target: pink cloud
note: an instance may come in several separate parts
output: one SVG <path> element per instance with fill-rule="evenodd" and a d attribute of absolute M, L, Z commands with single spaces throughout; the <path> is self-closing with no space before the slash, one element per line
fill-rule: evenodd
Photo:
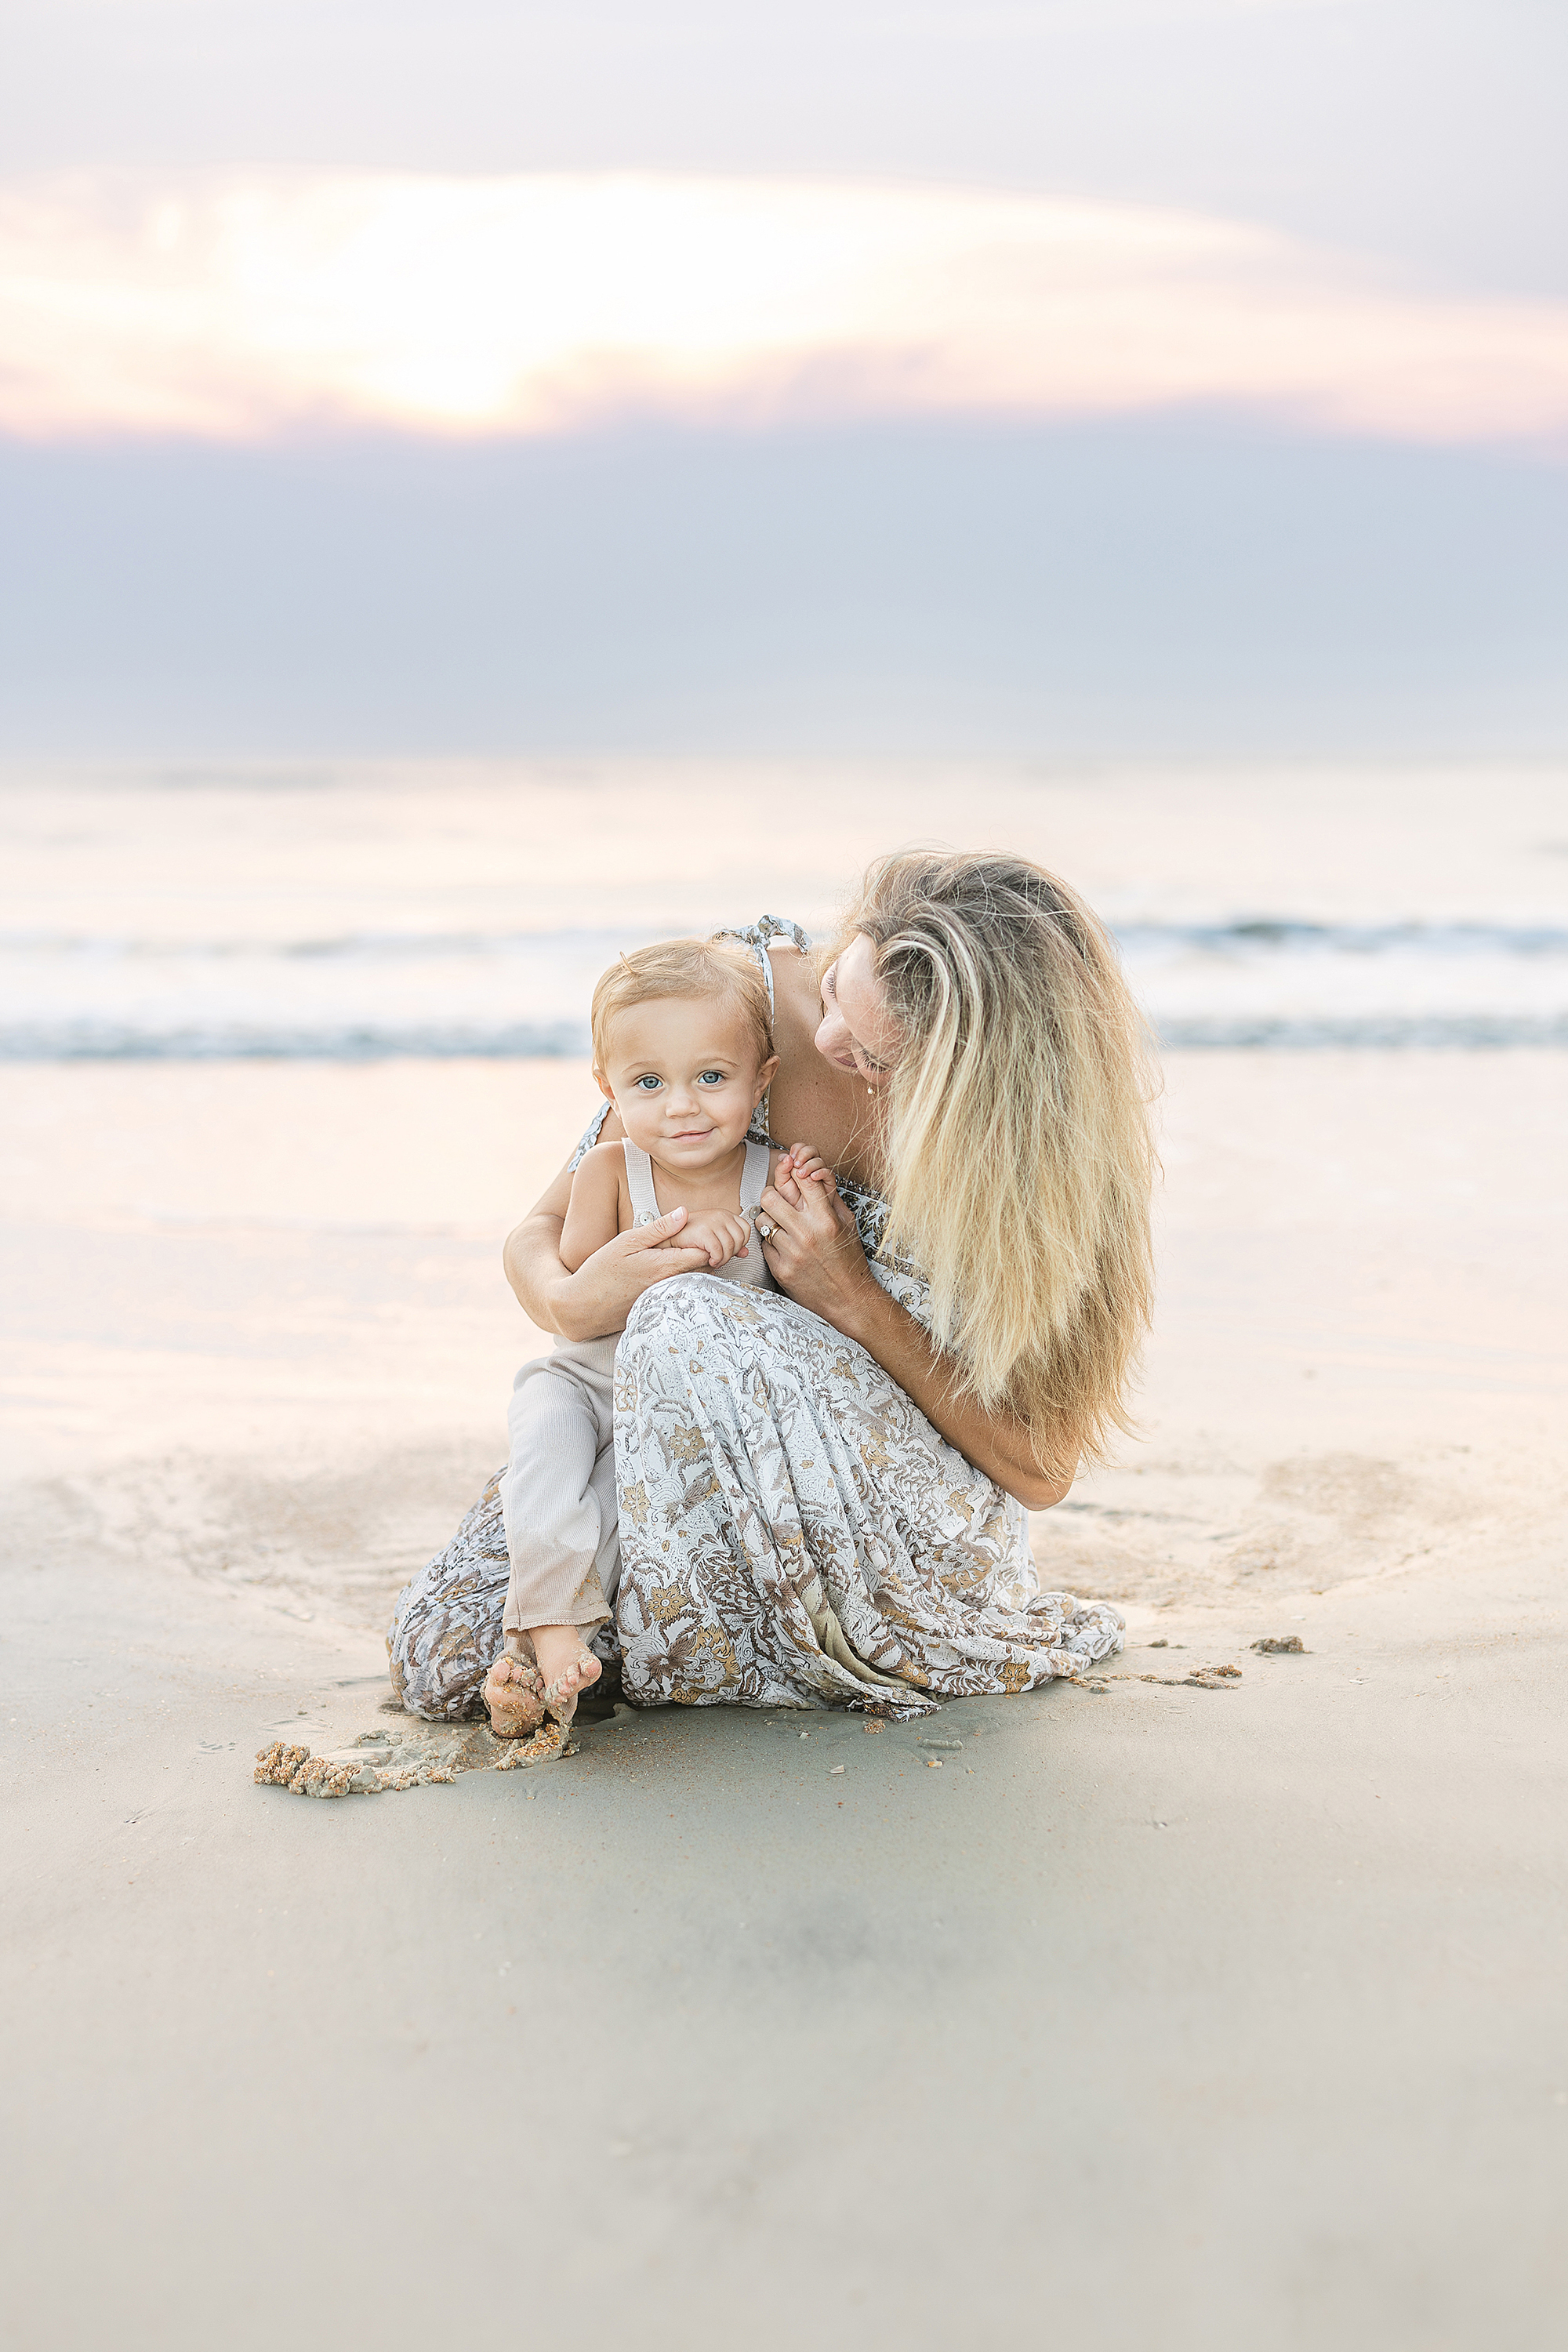
<path fill-rule="evenodd" d="M 486 179 L 299 175 L 125 183 L 0 183 L 0 430 L 34 436 L 169 434 L 246 441 L 326 424 L 463 436 L 552 433 L 635 414 L 751 422 L 948 413 L 1047 419 L 1225 404 L 1324 428 L 1428 441 L 1561 436 L 1568 421 L 1568 305 L 1428 297 L 1379 282 L 1359 266 L 1244 225 L 1183 213 L 939 187 L 622 176 Z"/>

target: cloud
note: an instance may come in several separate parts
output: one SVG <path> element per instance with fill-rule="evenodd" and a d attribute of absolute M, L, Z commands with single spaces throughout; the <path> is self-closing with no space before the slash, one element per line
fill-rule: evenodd
<path fill-rule="evenodd" d="M 1426 297 L 1271 232 L 1198 214 L 931 186 L 609 174 L 479 178 L 321 174 L 0 183 L 0 431 L 37 438 L 153 435 L 257 442 L 315 428 L 387 429 L 467 438 L 561 433 L 639 415 L 748 425 L 937 415 L 1048 419 L 1227 405 L 1321 429 L 1429 442 L 1562 437 L 1568 420 L 1568 304 Z"/>

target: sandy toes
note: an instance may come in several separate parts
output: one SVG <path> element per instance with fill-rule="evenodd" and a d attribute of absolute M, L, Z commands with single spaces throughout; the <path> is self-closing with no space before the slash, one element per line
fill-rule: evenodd
<path fill-rule="evenodd" d="M 491 1729 L 497 1738 L 518 1738 L 532 1734 L 545 1718 L 547 1695 L 544 1680 L 537 1666 L 523 1658 L 504 1654 L 493 1663 L 485 1682 L 483 1697 L 489 1713 Z"/>
<path fill-rule="evenodd" d="M 579 1627 L 570 1625 L 534 1627 L 529 1630 L 542 1682 L 544 1706 L 552 1717 L 563 1726 L 571 1724 L 579 1697 L 602 1675 L 602 1663 L 584 1646 Z"/>

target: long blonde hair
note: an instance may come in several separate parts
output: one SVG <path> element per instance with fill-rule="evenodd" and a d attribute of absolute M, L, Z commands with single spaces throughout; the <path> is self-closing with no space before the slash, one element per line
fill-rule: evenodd
<path fill-rule="evenodd" d="M 911 852 L 890 856 L 868 870 L 843 935 L 865 934 L 902 1041 L 888 1089 L 885 1253 L 912 1255 L 929 1277 L 931 1335 L 955 1360 L 962 1386 L 988 1408 L 1008 1407 L 1026 1423 L 1041 1470 L 1070 1478 L 1081 1458 L 1102 1455 L 1114 1430 L 1131 1430 L 1126 1396 L 1152 1305 L 1150 1197 L 1156 1166 L 1149 1109 L 1154 1089 L 1145 1027 L 1102 925 L 1066 884 L 1019 856 Z"/>

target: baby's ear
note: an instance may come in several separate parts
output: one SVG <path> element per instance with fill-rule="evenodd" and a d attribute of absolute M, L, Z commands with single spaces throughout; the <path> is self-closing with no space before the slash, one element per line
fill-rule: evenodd
<path fill-rule="evenodd" d="M 753 1103 L 758 1102 L 766 1091 L 779 1066 L 780 1057 L 775 1054 L 761 1065 L 758 1071 Z"/>
<path fill-rule="evenodd" d="M 605 1072 L 595 1063 L 592 1068 L 592 1076 L 595 1083 L 603 1096 L 613 1102 L 614 1098 L 612 1087 Z"/>

